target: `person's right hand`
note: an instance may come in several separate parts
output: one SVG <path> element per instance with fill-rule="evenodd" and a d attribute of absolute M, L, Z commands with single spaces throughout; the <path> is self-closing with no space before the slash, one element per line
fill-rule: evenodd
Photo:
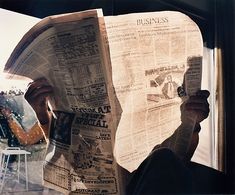
<path fill-rule="evenodd" d="M 208 100 L 207 100 L 210 94 L 209 91 L 205 90 L 199 90 L 194 96 L 190 96 L 186 101 L 181 104 L 181 120 L 183 123 L 187 123 L 187 119 L 190 118 L 194 118 L 196 119 L 196 123 L 198 123 L 198 124 L 208 117 L 210 110 Z"/>
<path fill-rule="evenodd" d="M 52 87 L 45 78 L 41 78 L 31 82 L 28 86 L 28 88 L 24 96 L 27 101 L 31 106 L 34 110 L 41 125 L 43 125 L 49 123 L 50 119 L 50 115 L 48 109 L 48 98 L 52 96 L 53 94 L 53 89 Z"/>

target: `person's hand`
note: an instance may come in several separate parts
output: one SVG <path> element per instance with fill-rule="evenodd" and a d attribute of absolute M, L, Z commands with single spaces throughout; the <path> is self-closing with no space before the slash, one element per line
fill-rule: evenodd
<path fill-rule="evenodd" d="M 199 90 L 196 94 L 195 96 L 190 96 L 181 106 L 181 119 L 183 123 L 186 123 L 189 117 L 192 118 L 196 118 L 196 123 L 200 124 L 199 123 L 208 117 L 210 109 L 209 108 L 209 104 L 207 100 L 210 94 L 209 91 L 205 90 Z"/>
<path fill-rule="evenodd" d="M 48 110 L 48 100 L 53 94 L 53 88 L 49 84 L 45 78 L 41 78 L 39 79 L 34 81 L 30 83 L 24 97 L 26 97 L 25 98 L 34 110 L 41 125 L 42 124 L 43 125 L 48 123 L 50 119 L 50 116 Z"/>

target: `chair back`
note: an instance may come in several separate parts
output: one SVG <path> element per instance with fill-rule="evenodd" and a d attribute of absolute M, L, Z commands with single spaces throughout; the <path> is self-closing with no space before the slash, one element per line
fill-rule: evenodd
<path fill-rule="evenodd" d="M 3 150 L 21 150 L 20 147 L 7 147 Z"/>

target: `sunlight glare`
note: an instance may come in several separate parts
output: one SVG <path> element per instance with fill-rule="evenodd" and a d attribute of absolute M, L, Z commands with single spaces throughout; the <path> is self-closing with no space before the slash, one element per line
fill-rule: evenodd
<path fill-rule="evenodd" d="M 15 47 L 26 32 L 38 22 L 40 21 L 40 19 L 26 15 L 25 15 L 0 8 L 0 19 L 1 17 L 0 24 L 0 45 L 1 43 L 0 52 L 0 91 L 4 91 L 9 90 L 13 88 L 18 88 L 22 89 L 26 87 L 26 83 L 25 81 L 11 80 L 6 79 L 3 73 L 4 66 Z"/>

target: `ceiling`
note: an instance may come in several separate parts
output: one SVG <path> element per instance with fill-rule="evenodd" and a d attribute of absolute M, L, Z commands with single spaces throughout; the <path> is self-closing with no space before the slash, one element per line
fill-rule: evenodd
<path fill-rule="evenodd" d="M 2 8 L 21 13 L 41 18 L 51 15 L 62 13 L 78 11 L 95 8 L 103 8 L 104 15 L 113 15 L 134 12 L 153 11 L 166 10 L 180 10 L 182 9 L 195 14 L 200 15 L 212 15 L 215 0 L 0 0 L 0 8 Z"/>

